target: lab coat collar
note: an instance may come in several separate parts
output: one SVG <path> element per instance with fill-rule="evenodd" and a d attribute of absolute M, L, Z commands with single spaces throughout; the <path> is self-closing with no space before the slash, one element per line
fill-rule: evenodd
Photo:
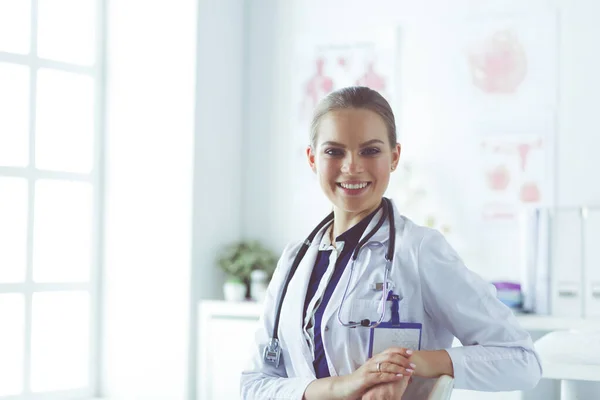
<path fill-rule="evenodd" d="M 312 243 L 313 246 L 318 246 L 319 250 L 327 250 L 334 246 L 330 239 L 330 231 L 332 228 L 333 224 L 329 223 L 319 231 Z M 385 221 L 375 234 L 369 239 L 369 243 L 374 242 L 378 242 L 384 244 L 389 240 L 389 219 L 386 217 Z M 364 231 L 360 240 L 361 240 L 373 230 L 379 221 L 383 213 L 383 209 L 379 209 L 373 217 Z M 399 213 L 392 199 L 392 205 L 396 227 L 398 230 L 399 218 Z"/>
<path fill-rule="evenodd" d="M 387 216 L 382 225 L 369 240 L 369 243 L 374 242 L 386 243 L 389 238 L 389 222 Z M 362 236 L 360 240 L 362 241 L 375 227 L 381 218 L 383 214 L 383 207 L 375 214 L 369 223 Z"/>

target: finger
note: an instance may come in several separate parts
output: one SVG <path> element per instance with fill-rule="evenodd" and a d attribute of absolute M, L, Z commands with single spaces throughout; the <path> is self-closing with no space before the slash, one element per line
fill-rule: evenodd
<path fill-rule="evenodd" d="M 410 382 L 412 379 L 412 377 L 403 377 L 400 384 L 399 391 L 400 391 L 402 395 L 406 389 L 410 383 Z"/>
<path fill-rule="evenodd" d="M 399 366 L 409 369 L 413 369 L 417 366 L 405 357 L 398 354 L 387 354 L 378 359 L 377 361 L 381 363 L 382 362 L 386 362 L 398 365 Z"/>
<path fill-rule="evenodd" d="M 370 379 L 369 380 L 371 385 L 379 384 L 382 383 L 386 383 L 397 382 L 401 380 L 402 380 L 403 376 L 398 376 L 397 374 L 393 373 L 380 373 L 376 374 L 368 374 L 370 375 Z"/>
<path fill-rule="evenodd" d="M 392 374 L 404 376 L 409 376 L 413 374 L 414 370 L 410 366 L 406 368 L 392 363 L 384 362 L 379 364 L 379 369 L 373 372 L 388 374 Z"/>
<path fill-rule="evenodd" d="M 410 357 L 413 353 L 413 350 L 401 347 L 391 347 L 387 349 L 382 353 L 391 354 L 399 354 L 406 357 Z"/>

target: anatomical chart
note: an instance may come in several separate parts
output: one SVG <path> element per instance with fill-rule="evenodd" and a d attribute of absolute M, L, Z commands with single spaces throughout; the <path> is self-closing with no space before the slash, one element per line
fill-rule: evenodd
<path fill-rule="evenodd" d="M 541 9 L 520 15 L 500 15 L 474 18 L 466 27 L 463 60 L 465 74 L 461 79 L 471 99 L 471 109 L 480 121 L 477 130 L 480 158 L 483 220 L 513 220 L 524 207 L 547 206 L 554 203 L 554 181 L 555 119 L 558 86 L 557 67 L 558 62 L 557 15 L 553 9 Z"/>
<path fill-rule="evenodd" d="M 552 201 L 553 180 L 551 136 L 534 134 L 532 135 L 507 135 L 486 137 L 481 141 L 480 146 L 482 155 L 481 182 L 483 188 L 483 220 L 493 220 L 514 219 L 522 207 L 550 205 Z"/>
<path fill-rule="evenodd" d="M 315 107 L 321 99 L 334 90 L 349 86 L 366 86 L 378 91 L 391 103 L 393 103 L 393 93 L 394 53 L 383 49 L 374 43 L 359 43 L 357 44 L 346 44 L 315 46 L 312 50 L 306 51 L 297 57 L 295 64 L 294 92 L 293 96 L 296 106 L 297 127 L 299 131 L 298 142 L 303 149 L 308 143 L 306 139 L 311 117 Z"/>
<path fill-rule="evenodd" d="M 557 96 L 557 69 L 558 61 L 557 16 L 555 12 L 545 10 L 536 13 L 513 16 L 494 16 L 474 18 L 472 22 L 465 24 L 462 60 L 464 85 L 468 88 L 473 100 L 477 105 L 555 107 Z"/>

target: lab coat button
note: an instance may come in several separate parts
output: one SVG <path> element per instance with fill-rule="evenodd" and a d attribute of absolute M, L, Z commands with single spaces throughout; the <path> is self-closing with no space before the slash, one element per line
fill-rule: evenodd
<path fill-rule="evenodd" d="M 329 329 L 329 327 L 327 326 L 325 326 L 325 331 L 328 331 Z"/>

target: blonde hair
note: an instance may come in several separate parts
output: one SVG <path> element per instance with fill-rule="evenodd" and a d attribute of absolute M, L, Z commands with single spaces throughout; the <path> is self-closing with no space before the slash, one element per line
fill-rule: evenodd
<path fill-rule="evenodd" d="M 320 122 L 324 116 L 333 111 L 347 109 L 366 109 L 374 112 L 382 118 L 387 128 L 391 148 L 395 146 L 397 141 L 397 134 L 394 114 L 387 100 L 376 91 L 367 87 L 359 86 L 353 86 L 340 89 L 330 93 L 326 97 L 321 100 L 315 109 L 310 129 L 310 144 L 314 149 L 316 145 L 317 135 Z"/>

